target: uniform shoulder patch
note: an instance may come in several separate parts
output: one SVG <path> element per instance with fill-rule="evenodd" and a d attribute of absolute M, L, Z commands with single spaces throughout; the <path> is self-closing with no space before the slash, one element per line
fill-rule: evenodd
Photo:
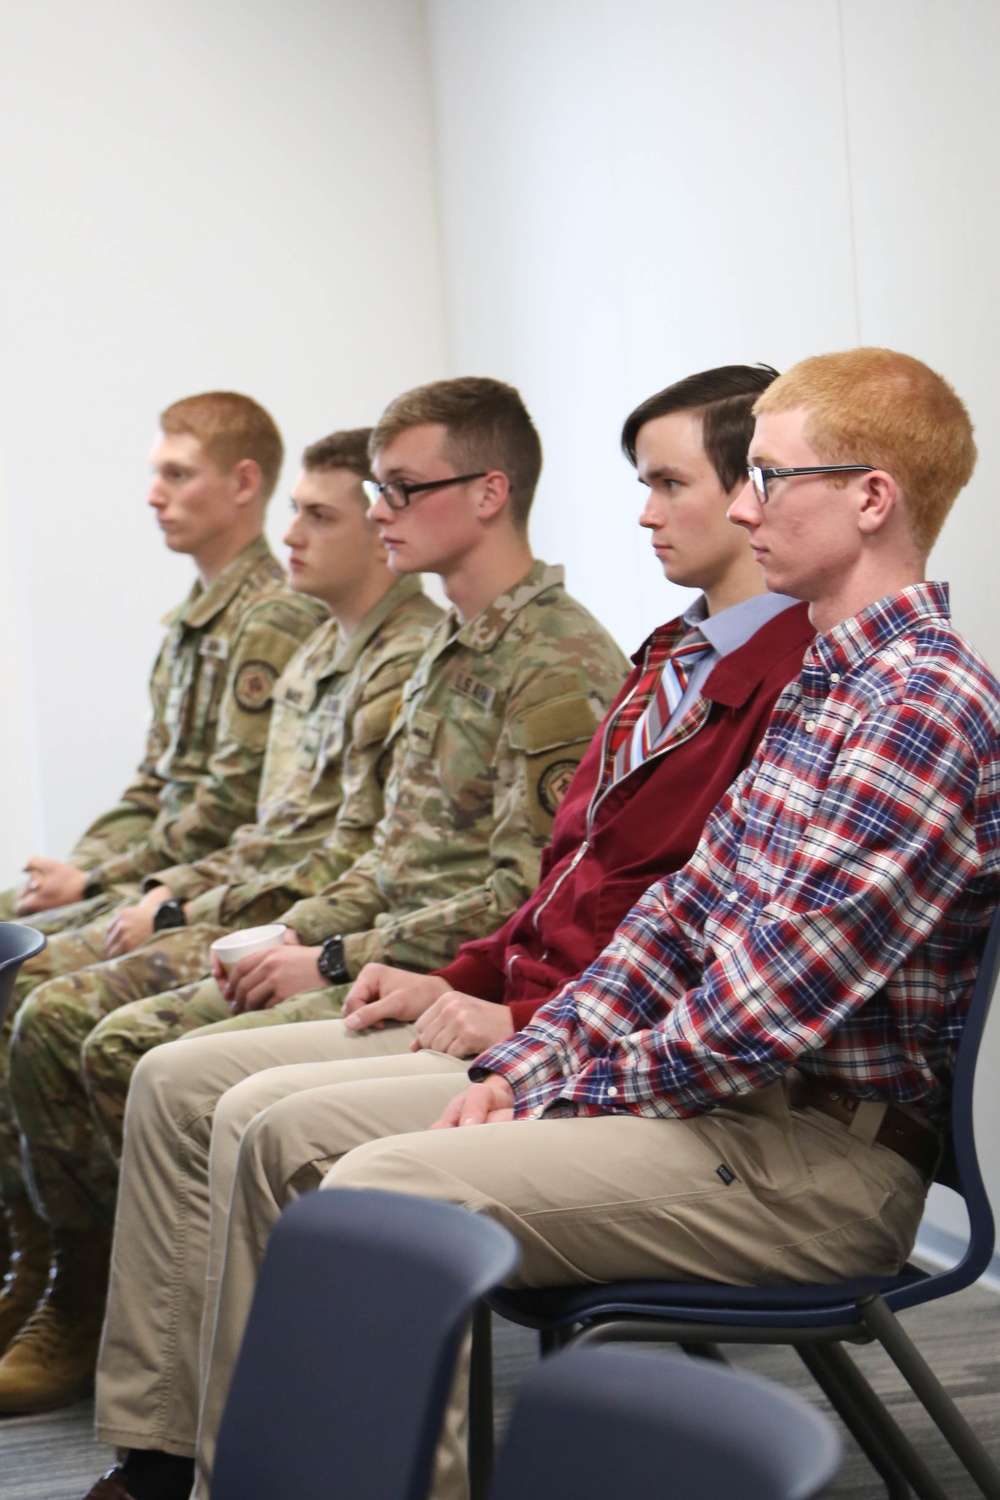
<path fill-rule="evenodd" d="M 274 666 L 269 662 L 262 660 L 250 660 L 243 664 L 237 674 L 234 685 L 234 696 L 239 708 L 248 713 L 259 713 L 264 711 L 270 706 L 274 687 L 278 674 Z"/>
<path fill-rule="evenodd" d="M 540 775 L 537 786 L 538 799 L 545 812 L 554 817 L 561 803 L 578 765 L 578 760 L 560 759 L 550 763 Z"/>

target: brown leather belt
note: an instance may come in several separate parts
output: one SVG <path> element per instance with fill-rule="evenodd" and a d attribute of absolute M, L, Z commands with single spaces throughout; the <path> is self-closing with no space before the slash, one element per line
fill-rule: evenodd
<path fill-rule="evenodd" d="M 942 1144 L 934 1127 L 921 1121 L 900 1107 L 890 1103 L 886 1105 L 884 1116 L 874 1137 L 874 1143 L 897 1153 L 916 1168 L 927 1181 L 932 1179 L 939 1163 Z M 836 1085 L 793 1070 L 787 1077 L 786 1091 L 789 1104 L 795 1109 L 811 1107 L 848 1126 L 852 1125 L 858 1105 L 864 1101 Z"/>

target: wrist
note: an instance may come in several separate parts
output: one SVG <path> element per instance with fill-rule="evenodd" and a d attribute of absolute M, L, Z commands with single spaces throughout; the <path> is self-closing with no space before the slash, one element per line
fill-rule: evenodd
<path fill-rule="evenodd" d="M 170 898 L 159 903 L 153 915 L 153 932 L 160 932 L 187 926 L 187 921 L 183 904 L 180 900 Z"/>
<path fill-rule="evenodd" d="M 331 986 L 335 986 L 348 983 L 351 977 L 347 967 L 344 950 L 344 936 L 336 935 L 326 939 L 320 947 L 317 959 L 317 968 L 324 981 Z"/>

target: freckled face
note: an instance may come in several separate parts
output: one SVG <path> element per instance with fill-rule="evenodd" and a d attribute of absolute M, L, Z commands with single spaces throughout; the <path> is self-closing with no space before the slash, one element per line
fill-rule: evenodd
<path fill-rule="evenodd" d="M 168 547 L 177 552 L 196 555 L 229 529 L 237 519 L 239 508 L 236 503 L 239 487 L 236 473 L 224 474 L 206 454 L 200 442 L 191 434 L 162 434 L 151 455 L 153 475 L 147 501 L 155 511 Z"/>
<path fill-rule="evenodd" d="M 730 518 L 748 533 L 751 546 L 762 568 L 768 589 L 812 603 L 835 596 L 858 562 L 862 540 L 856 522 L 856 510 L 851 501 L 851 484 L 837 484 L 825 475 L 805 475 L 768 481 L 768 503 L 762 506 L 749 481 L 730 506 Z M 799 409 L 760 415 L 756 423 L 748 461 L 762 467 L 802 467 L 824 463 L 806 439 L 807 411 Z"/>

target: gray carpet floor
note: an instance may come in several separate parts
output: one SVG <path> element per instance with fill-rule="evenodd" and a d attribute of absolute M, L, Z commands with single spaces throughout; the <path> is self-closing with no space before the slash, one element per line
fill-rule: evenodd
<path fill-rule="evenodd" d="M 977 1286 L 943 1303 L 903 1315 L 907 1328 L 992 1455 L 1000 1462 L 1000 1295 Z M 85 1402 L 59 1414 L 0 1420 L 0 1500 L 81 1500 L 96 1477 L 114 1461 L 114 1454 L 93 1439 L 91 1403 Z M 870 1347 L 852 1351 L 870 1381 L 937 1476 L 950 1500 L 978 1500 L 979 1491 L 960 1469 L 884 1354 Z M 535 1357 L 534 1336 L 508 1325 L 497 1325 L 494 1338 L 498 1404 L 501 1419 L 518 1381 Z M 733 1349 L 733 1362 L 796 1389 L 828 1411 L 795 1355 L 784 1348 Z M 846 1459 L 838 1481 L 827 1493 L 829 1500 L 884 1500 L 885 1490 L 849 1437 L 845 1434 Z"/>

